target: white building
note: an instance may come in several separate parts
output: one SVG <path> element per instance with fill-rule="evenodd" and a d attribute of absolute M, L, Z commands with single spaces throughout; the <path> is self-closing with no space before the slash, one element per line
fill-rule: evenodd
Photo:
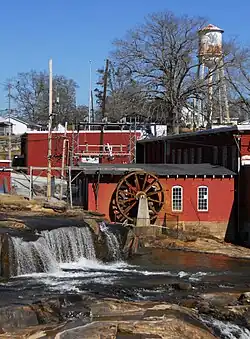
<path fill-rule="evenodd" d="M 10 123 L 12 124 L 12 134 L 16 135 L 20 135 L 25 133 L 28 131 L 39 131 L 42 129 L 40 125 L 32 124 L 26 122 L 18 118 L 10 118 Z M 6 122 L 9 122 L 9 119 L 7 118 L 6 117 Z"/>

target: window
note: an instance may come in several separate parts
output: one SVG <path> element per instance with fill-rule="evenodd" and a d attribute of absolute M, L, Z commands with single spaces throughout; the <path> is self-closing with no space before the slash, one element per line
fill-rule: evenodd
<path fill-rule="evenodd" d="M 183 188 L 180 186 L 176 186 L 172 187 L 172 211 L 179 211 L 179 212 L 183 210 Z"/>
<path fill-rule="evenodd" d="M 198 205 L 198 211 L 208 211 L 208 187 L 204 186 L 199 186 L 201 187 L 198 187 L 197 195 Z"/>

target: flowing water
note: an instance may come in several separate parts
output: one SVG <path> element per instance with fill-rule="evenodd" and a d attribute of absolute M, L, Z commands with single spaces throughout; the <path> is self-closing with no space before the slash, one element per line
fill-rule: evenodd
<path fill-rule="evenodd" d="M 249 339 L 250 337 L 250 332 L 248 329 L 244 328 L 232 323 L 228 322 L 223 322 L 218 320 L 211 317 L 200 317 L 203 323 L 207 324 L 209 327 L 213 329 L 214 334 L 218 337 L 222 339 Z"/>
<path fill-rule="evenodd" d="M 101 224 L 100 222 L 100 229 L 105 235 L 106 240 L 110 256 L 114 261 L 118 261 L 122 259 L 122 256 L 119 242 L 116 235 L 115 234 L 111 232 L 110 228 L 104 223 L 106 222 L 102 222 Z"/>
<path fill-rule="evenodd" d="M 46 243 L 47 243 L 52 255 L 54 256 L 59 263 L 69 262 L 76 261 L 80 258 L 95 259 L 95 251 L 91 232 L 88 227 L 81 227 L 83 228 L 75 227 L 64 227 L 49 231 L 42 231 L 41 234 L 45 239 Z"/>
<path fill-rule="evenodd" d="M 28 242 L 22 240 L 21 238 L 14 237 L 10 239 L 12 241 L 10 253 L 12 253 L 13 258 L 13 262 L 10 266 L 11 271 L 11 275 L 17 275 L 30 274 L 43 271 L 46 272 L 54 272 L 59 271 L 60 268 L 56 259 L 53 255 L 49 249 L 47 244 L 44 238 L 40 238 L 36 241 L 32 241 Z"/>
<path fill-rule="evenodd" d="M 0 306 L 15 303 L 19 300 L 23 302 L 28 302 L 43 297 L 64 294 L 73 294 L 77 293 L 102 297 L 113 297 L 128 300 L 140 300 L 177 301 L 187 296 L 187 292 L 177 291 L 169 286 L 177 281 L 192 283 L 192 290 L 188 292 L 189 296 L 194 297 L 201 292 L 244 290 L 249 290 L 250 281 L 249 270 L 250 260 L 234 259 L 216 255 L 210 255 L 160 249 L 146 250 L 140 255 L 127 262 L 121 261 L 121 252 L 118 238 L 111 231 L 106 225 L 102 224 L 101 228 L 114 261 L 109 263 L 104 263 L 97 260 L 91 232 L 87 227 L 80 228 L 76 227 L 55 229 L 51 231 L 42 231 L 41 236 L 37 241 L 26 242 L 19 238 L 12 237 L 11 249 L 16 270 L 11 273 L 18 275 L 5 283 L 0 283 L 0 291 L 1 295 Z M 230 339 L 239 338 L 243 339 L 250 338 L 248 330 L 233 324 L 205 317 L 202 321 L 212 326 L 216 334 L 220 333 L 221 338 Z"/>

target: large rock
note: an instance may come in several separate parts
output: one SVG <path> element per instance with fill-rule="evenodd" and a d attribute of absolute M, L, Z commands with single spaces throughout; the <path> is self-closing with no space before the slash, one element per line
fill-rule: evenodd
<path fill-rule="evenodd" d="M 43 207 L 46 208 L 51 209 L 57 212 L 65 212 L 67 209 L 67 203 L 65 201 L 61 201 L 54 198 L 52 198 L 48 201 L 44 202 Z"/>
<path fill-rule="evenodd" d="M 136 236 L 133 230 L 134 229 L 130 229 L 127 233 L 126 241 L 124 246 L 123 249 L 124 258 L 127 259 L 136 254 L 138 250 L 139 242 L 138 236 Z"/>
<path fill-rule="evenodd" d="M 171 285 L 174 289 L 178 290 L 187 291 L 188 291 L 192 289 L 192 285 L 190 283 L 182 282 L 178 282 Z"/>
<path fill-rule="evenodd" d="M 249 305 L 250 303 L 250 292 L 245 292 L 241 294 L 239 298 L 240 299 L 238 299 L 241 304 L 245 304 Z"/>
<path fill-rule="evenodd" d="M 44 324 L 56 324 L 63 320 L 61 314 L 61 303 L 59 299 L 56 298 L 54 299 L 40 301 L 36 303 L 28 305 L 20 305 L 4 307 L 0 308 L 0 333 L 11 332 L 15 332 L 21 329 L 27 328 Z"/>
<path fill-rule="evenodd" d="M 205 326 L 198 320 L 196 312 L 176 305 L 172 305 L 165 303 L 141 302 L 125 302 L 120 300 L 108 299 L 94 302 L 91 306 L 91 312 L 94 322 L 84 326 L 80 326 L 60 332 L 56 335 L 55 339 L 68 339 L 87 338 L 96 339 L 101 337 L 104 339 L 133 337 L 136 338 L 166 338 L 207 339 L 211 339 L 215 338 Z"/>
<path fill-rule="evenodd" d="M 150 320 L 118 321 L 94 322 L 90 324 L 72 329 L 66 330 L 56 335 L 54 339 L 98 339 L 102 338 L 104 339 L 127 338 L 140 338 L 177 339 L 182 338 L 189 339 L 213 339 L 217 338 L 214 336 L 207 330 L 181 320 L 170 316 L 165 318 L 164 320 Z"/>
<path fill-rule="evenodd" d="M 5 307 L 0 309 L 0 328 L 2 333 L 4 332 L 8 332 L 15 331 L 18 329 L 22 329 L 30 326 L 39 325 L 36 313 L 32 308 L 31 306 L 17 306 L 15 307 Z"/>

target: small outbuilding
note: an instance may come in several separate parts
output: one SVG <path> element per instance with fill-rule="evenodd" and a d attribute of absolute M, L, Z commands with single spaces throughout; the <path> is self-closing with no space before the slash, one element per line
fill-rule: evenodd
<path fill-rule="evenodd" d="M 151 224 L 188 231 L 194 233 L 212 235 L 222 239 L 235 240 L 236 212 L 234 206 L 234 181 L 235 173 L 223 167 L 209 164 L 139 164 L 95 165 L 85 164 L 73 168 L 72 177 L 75 185 L 73 189 L 75 202 L 88 210 L 97 211 L 104 214 L 112 221 L 134 223 L 137 216 L 140 195 L 144 195 L 147 198 Z"/>

